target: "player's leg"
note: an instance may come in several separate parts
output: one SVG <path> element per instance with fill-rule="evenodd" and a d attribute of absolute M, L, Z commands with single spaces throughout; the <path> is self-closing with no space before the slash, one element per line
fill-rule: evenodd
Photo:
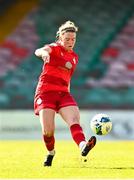
<path fill-rule="evenodd" d="M 60 114 L 65 121 L 68 125 L 70 129 L 71 133 L 73 139 L 79 147 L 81 151 L 81 155 L 84 156 L 86 156 L 91 149 L 95 146 L 96 142 L 96 137 L 92 136 L 89 140 L 90 141 L 86 142 L 84 133 L 83 132 L 82 127 L 80 125 L 80 117 L 79 110 L 77 106 L 65 106 L 67 107 L 62 107 L 59 111 Z"/>
<path fill-rule="evenodd" d="M 45 166 L 50 166 L 52 165 L 52 161 L 55 154 L 55 148 L 54 150 L 55 140 L 54 136 L 55 124 L 54 120 L 55 116 L 55 110 L 48 108 L 40 110 L 39 114 L 41 126 L 42 128 L 43 140 L 48 151 L 48 154 L 45 160 L 44 165 Z"/>

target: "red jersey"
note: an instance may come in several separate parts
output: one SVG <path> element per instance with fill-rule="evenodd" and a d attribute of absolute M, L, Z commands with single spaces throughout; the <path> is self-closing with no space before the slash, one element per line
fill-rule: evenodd
<path fill-rule="evenodd" d="M 70 83 L 71 77 L 75 69 L 78 62 L 78 56 L 73 50 L 68 52 L 68 51 L 65 50 L 64 47 L 57 43 L 53 43 L 48 45 L 51 49 L 52 50 L 50 54 L 50 59 L 49 63 L 44 64 L 43 66 L 41 75 L 40 75 L 38 84 L 36 90 L 36 94 L 44 92 L 53 91 L 62 91 L 67 92 L 69 91 L 69 87 L 68 87 Z M 70 62 L 72 64 L 72 68 L 70 69 L 69 69 L 65 67 L 66 62 Z"/>

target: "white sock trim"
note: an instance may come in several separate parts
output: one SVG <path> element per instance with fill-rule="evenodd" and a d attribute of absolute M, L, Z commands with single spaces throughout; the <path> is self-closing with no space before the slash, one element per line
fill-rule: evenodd
<path fill-rule="evenodd" d="M 81 151 L 85 148 L 86 144 L 86 141 L 81 141 L 79 145 L 79 147 Z"/>
<path fill-rule="evenodd" d="M 48 151 L 49 156 L 50 155 L 55 155 L 55 150 L 54 149 L 50 151 Z"/>

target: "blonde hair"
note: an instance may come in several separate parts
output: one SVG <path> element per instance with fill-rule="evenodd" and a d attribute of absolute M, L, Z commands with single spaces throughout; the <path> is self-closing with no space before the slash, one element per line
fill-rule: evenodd
<path fill-rule="evenodd" d="M 78 31 L 78 27 L 76 27 L 74 23 L 70 21 L 66 21 L 65 23 L 60 26 L 56 34 L 56 38 L 58 39 L 60 35 L 64 34 L 66 32 L 77 32 Z"/>

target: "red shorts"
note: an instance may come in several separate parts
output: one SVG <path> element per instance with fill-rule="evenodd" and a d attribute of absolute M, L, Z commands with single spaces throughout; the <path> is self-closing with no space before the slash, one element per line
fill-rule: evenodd
<path fill-rule="evenodd" d="M 54 109 L 57 113 L 58 112 L 60 108 L 68 106 L 77 106 L 77 104 L 73 97 L 72 96 L 69 92 L 55 91 L 48 91 L 50 92 L 46 92 L 42 94 L 39 94 L 35 95 L 34 102 L 34 111 L 36 115 L 39 115 L 39 112 L 41 109 L 48 108 Z"/>

